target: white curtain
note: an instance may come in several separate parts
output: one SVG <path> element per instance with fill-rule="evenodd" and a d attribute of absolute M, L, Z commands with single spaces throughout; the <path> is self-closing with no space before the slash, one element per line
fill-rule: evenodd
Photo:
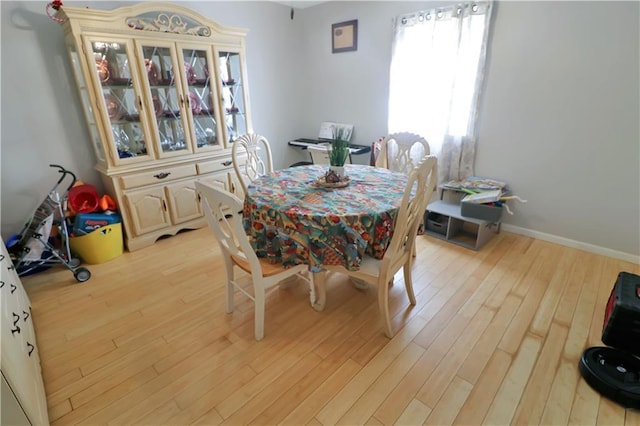
<path fill-rule="evenodd" d="M 465 178 L 472 175 L 475 155 L 477 110 L 483 80 L 487 41 L 491 16 L 492 2 L 470 2 L 403 15 L 396 18 L 394 25 L 394 36 L 390 76 L 389 115 L 388 132 L 413 132 L 424 136 L 430 144 L 431 153 L 438 156 L 439 182 Z"/>

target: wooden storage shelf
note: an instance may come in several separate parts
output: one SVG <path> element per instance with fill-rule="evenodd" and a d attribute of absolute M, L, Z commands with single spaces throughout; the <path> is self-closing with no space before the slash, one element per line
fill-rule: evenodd
<path fill-rule="evenodd" d="M 480 248 L 489 241 L 494 234 L 499 231 L 500 224 L 483 220 L 462 216 L 460 204 L 439 200 L 428 205 L 425 215 L 425 234 L 457 244 L 464 247 L 476 250 Z"/>

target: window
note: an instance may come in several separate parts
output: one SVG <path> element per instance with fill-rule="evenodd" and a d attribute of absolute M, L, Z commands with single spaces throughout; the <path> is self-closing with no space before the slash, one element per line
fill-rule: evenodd
<path fill-rule="evenodd" d="M 389 116 L 388 133 L 409 131 L 420 134 L 428 140 L 432 153 L 438 155 L 440 176 L 446 179 L 462 178 L 473 174 L 473 158 L 475 150 L 475 128 L 479 95 L 483 77 L 492 2 L 472 2 L 412 13 L 396 17 L 390 77 Z M 455 161 L 464 163 L 461 170 L 455 165 Z M 450 154 L 460 152 L 459 156 Z"/>

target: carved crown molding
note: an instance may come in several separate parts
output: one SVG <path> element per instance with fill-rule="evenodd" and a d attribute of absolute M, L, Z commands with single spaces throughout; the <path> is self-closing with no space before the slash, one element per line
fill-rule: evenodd
<path fill-rule="evenodd" d="M 148 14 L 126 18 L 126 24 L 130 27 L 137 30 L 160 32 L 167 32 L 179 34 L 184 34 L 196 36 L 209 37 L 212 32 L 210 28 L 190 19 L 177 14 L 173 14 L 165 12 L 159 12 L 156 17 L 148 16 Z"/>

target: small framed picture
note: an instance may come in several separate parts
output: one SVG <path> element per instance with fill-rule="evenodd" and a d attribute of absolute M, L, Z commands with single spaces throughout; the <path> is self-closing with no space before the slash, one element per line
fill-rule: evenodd
<path fill-rule="evenodd" d="M 332 25 L 332 53 L 337 53 L 357 50 L 357 38 L 358 20 L 352 20 L 333 24 Z"/>

